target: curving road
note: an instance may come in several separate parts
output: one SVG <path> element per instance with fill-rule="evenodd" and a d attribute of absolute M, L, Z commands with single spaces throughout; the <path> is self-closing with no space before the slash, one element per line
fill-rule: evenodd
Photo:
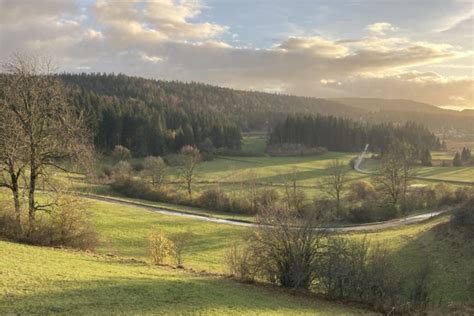
<path fill-rule="evenodd" d="M 107 202 L 122 205 L 128 205 L 145 209 L 151 211 L 166 215 L 183 217 L 210 222 L 221 224 L 225 224 L 237 226 L 250 227 L 257 227 L 258 224 L 243 220 L 225 219 L 181 211 L 179 211 L 158 207 L 143 203 L 103 196 L 76 192 L 75 194 L 88 199 Z M 421 222 L 449 211 L 451 209 L 444 209 L 446 210 L 441 210 L 429 212 L 422 214 L 409 216 L 404 218 L 389 221 L 349 226 L 314 228 L 320 230 L 326 230 L 338 232 L 368 231 L 375 230 L 380 230 L 390 228 L 394 228 Z"/>

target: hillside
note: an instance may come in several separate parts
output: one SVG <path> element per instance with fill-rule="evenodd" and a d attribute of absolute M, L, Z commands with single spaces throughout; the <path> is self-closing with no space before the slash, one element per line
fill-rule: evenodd
<path fill-rule="evenodd" d="M 418 112 L 441 113 L 446 113 L 454 111 L 445 110 L 430 104 L 410 100 L 400 99 L 389 99 L 367 98 L 330 98 L 329 100 L 333 101 L 349 106 L 356 108 L 362 109 L 368 111 L 411 111 Z"/>
<path fill-rule="evenodd" d="M 395 100 L 352 98 L 323 99 L 229 89 L 200 83 L 156 80 L 109 74 L 62 74 L 61 78 L 72 91 L 72 98 L 76 106 L 89 114 L 89 124 L 95 135 L 95 144 L 100 150 L 110 151 L 118 144 L 124 145 L 137 155 L 158 155 L 179 150 L 184 145 L 198 145 L 209 139 L 214 147 L 225 147 L 237 150 L 240 146 L 241 132 L 252 131 L 266 131 L 292 114 L 327 115 L 356 119 L 373 123 L 388 122 L 401 123 L 412 121 L 426 126 L 433 131 L 441 135 L 447 131 L 469 137 L 474 134 L 474 127 L 471 116 L 456 111 L 444 110 L 428 104 L 407 100 Z"/>
<path fill-rule="evenodd" d="M 0 282 L 0 314 L 78 314 L 82 315 L 101 314 L 176 314 L 225 315 L 244 314 L 275 315 L 293 314 L 300 315 L 371 314 L 364 311 L 312 298 L 291 295 L 275 288 L 241 284 L 225 278 L 183 271 L 166 267 L 154 267 L 138 260 L 63 250 L 28 246 L 0 241 L 0 270 L 2 276 Z"/>

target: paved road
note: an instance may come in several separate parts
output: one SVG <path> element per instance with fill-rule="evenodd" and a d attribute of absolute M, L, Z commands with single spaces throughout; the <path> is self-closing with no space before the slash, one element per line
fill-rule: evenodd
<path fill-rule="evenodd" d="M 158 207 L 147 204 L 126 200 L 116 198 L 83 193 L 75 193 L 85 198 L 122 205 L 128 205 L 145 209 L 162 214 L 166 215 L 183 217 L 210 222 L 221 224 L 225 224 L 237 226 L 250 227 L 256 227 L 259 225 L 248 221 L 229 219 L 225 219 L 173 210 Z M 441 210 L 429 212 L 422 214 L 409 216 L 404 218 L 389 221 L 341 227 L 334 227 L 314 228 L 317 229 L 322 229 L 339 232 L 364 231 L 380 230 L 390 228 L 394 228 L 422 222 L 433 217 L 449 211 L 449 209 Z"/>

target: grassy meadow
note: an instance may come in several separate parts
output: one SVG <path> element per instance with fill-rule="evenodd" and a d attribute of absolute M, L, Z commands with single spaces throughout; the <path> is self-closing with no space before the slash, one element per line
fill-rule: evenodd
<path fill-rule="evenodd" d="M 29 246 L 0 241 L 0 314 L 5 315 L 47 314 L 88 315 L 106 314 L 111 315 L 152 315 L 161 314 L 178 315 L 189 314 L 212 315 L 239 315 L 243 314 L 280 315 L 291 314 L 298 315 L 371 314 L 369 312 L 311 297 L 299 297 L 273 287 L 257 286 L 239 283 L 222 277 L 193 273 L 167 267 L 154 267 L 140 261 L 87 253 L 56 249 Z"/>
<path fill-rule="evenodd" d="M 368 313 L 353 307 L 325 301 L 311 296 L 296 296 L 270 286 L 241 284 L 217 275 L 226 274 L 225 253 L 235 243 L 241 243 L 253 233 L 251 228 L 214 223 L 188 218 L 160 214 L 141 207 L 84 199 L 92 220 L 99 234 L 99 243 L 95 254 L 89 253 L 35 247 L 0 241 L 0 314 L 49 314 L 53 313 L 68 314 L 184 314 L 193 313 L 217 315 L 224 314 L 300 314 L 323 315 Z M 472 294 L 469 281 L 474 272 L 474 244 L 466 242 L 462 233 L 449 230 L 449 213 L 423 223 L 380 231 L 349 233 L 345 237 L 357 239 L 367 238 L 371 242 L 384 244 L 392 250 L 395 262 L 404 271 L 415 274 L 419 267 L 429 261 L 432 272 L 428 285 L 431 293 L 430 302 L 435 305 L 449 306 L 468 302 Z M 358 153 L 341 153 L 329 152 L 320 156 L 306 157 L 222 157 L 198 164 L 195 181 L 195 192 L 217 185 L 229 194 L 247 189 L 250 182 L 282 190 L 281 185 L 294 175 L 310 197 L 317 195 L 316 183 L 328 174 L 327 165 L 331 159 L 340 159 L 348 163 Z M 149 236 L 153 228 L 161 230 L 168 236 L 180 232 L 191 231 L 194 235 L 184 252 L 184 270 L 172 268 L 173 262 L 166 262 L 171 266 L 155 267 L 150 265 L 148 253 Z M 126 198 L 114 192 L 107 185 L 86 183 L 84 175 L 74 174 L 68 178 L 58 172 L 54 180 L 68 185 L 69 189 L 119 197 L 124 199 L 177 210 L 234 219 L 253 220 L 252 216 L 213 212 L 202 209 Z M 474 168 L 433 167 L 421 169 L 419 173 L 438 178 L 469 180 L 474 178 Z M 263 150 L 264 142 L 261 136 L 250 136 L 244 140 L 243 147 L 250 151 Z M 349 171 L 350 180 L 365 179 L 367 175 Z M 374 169 L 377 162 L 367 159 L 362 168 Z M 176 170 L 171 170 L 170 181 L 176 180 Z M 0 197 L 8 199 L 7 194 Z"/>
<path fill-rule="evenodd" d="M 195 235 L 184 253 L 184 266 L 197 271 L 203 271 L 220 274 L 226 272 L 225 255 L 231 245 L 243 242 L 252 232 L 251 228 L 206 222 L 194 219 L 165 215 L 141 208 L 133 206 L 87 200 L 88 207 L 100 236 L 100 242 L 97 249 L 98 253 L 143 261 L 148 261 L 148 240 L 152 228 L 158 228 L 168 235 L 189 230 Z M 434 271 L 430 285 L 433 289 L 433 300 L 444 305 L 450 302 L 465 302 L 469 297 L 469 275 L 474 272 L 472 261 L 474 257 L 474 244 L 464 242 L 462 234 L 450 231 L 447 227 L 450 215 L 444 215 L 421 224 L 411 225 L 380 231 L 370 231 L 347 234 L 348 238 L 362 239 L 366 238 L 371 242 L 384 244 L 394 252 L 394 260 L 405 271 L 414 272 L 427 257 Z"/>

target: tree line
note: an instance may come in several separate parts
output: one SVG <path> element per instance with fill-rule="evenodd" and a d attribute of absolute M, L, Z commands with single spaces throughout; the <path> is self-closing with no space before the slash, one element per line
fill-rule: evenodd
<path fill-rule="evenodd" d="M 368 143 L 372 151 L 386 152 L 390 145 L 394 141 L 401 141 L 409 144 L 421 152 L 426 149 L 439 149 L 441 146 L 440 140 L 424 126 L 411 122 L 403 124 L 382 123 L 378 124 L 370 124 L 345 118 L 319 115 L 315 116 L 290 115 L 283 121 L 275 125 L 269 136 L 269 145 L 293 143 L 300 144 L 310 147 L 324 147 L 333 151 L 361 151 Z"/>

